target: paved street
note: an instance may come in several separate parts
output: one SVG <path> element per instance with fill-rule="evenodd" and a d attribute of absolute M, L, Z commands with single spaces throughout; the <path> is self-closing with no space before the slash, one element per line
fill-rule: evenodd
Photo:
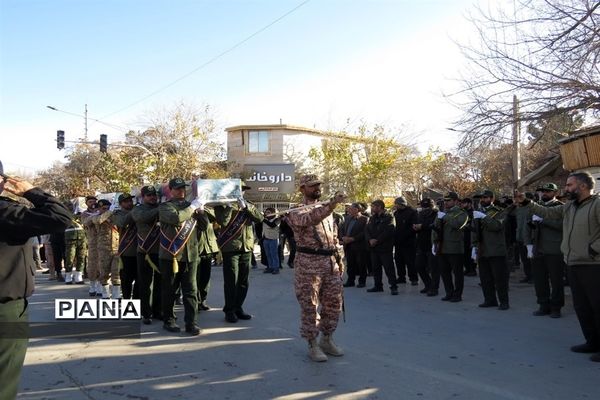
<path fill-rule="evenodd" d="M 21 382 L 19 399 L 290 399 L 600 399 L 600 365 L 590 362 L 585 355 L 570 353 L 568 347 L 583 341 L 569 295 L 562 319 L 530 316 L 535 304 L 532 285 L 516 283 L 519 272 L 511 279 L 511 310 L 478 309 L 482 298 L 477 278 L 466 278 L 464 302 L 453 304 L 419 294 L 420 287 L 400 286 L 400 296 L 390 296 L 389 291 L 371 294 L 356 288 L 345 289 L 346 323 L 341 321 L 335 339 L 347 351 L 345 356 L 317 364 L 306 358 L 306 345 L 298 333 L 298 307 L 293 291 L 293 270 L 286 267 L 280 275 L 263 274 L 261 269 L 252 271 L 250 289 L 245 309 L 255 317 L 251 320 L 228 325 L 221 310 L 223 296 L 221 267 L 215 267 L 209 302 L 215 309 L 200 314 L 199 322 L 204 332 L 198 337 L 166 333 L 158 322 L 142 328 L 142 338 L 89 341 L 72 341 L 52 339 L 31 339 Z M 31 321 L 47 321 L 53 318 L 54 297 L 87 297 L 87 287 L 65 285 L 47 281 L 47 275 L 39 275 L 37 291 L 31 299 Z M 183 319 L 183 310 L 179 307 L 178 318 Z"/>

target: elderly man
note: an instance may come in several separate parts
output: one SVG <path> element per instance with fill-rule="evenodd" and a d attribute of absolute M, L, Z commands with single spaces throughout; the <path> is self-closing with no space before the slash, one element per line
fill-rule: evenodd
<path fill-rule="evenodd" d="M 343 350 L 334 343 L 332 336 L 336 329 L 342 306 L 342 280 L 343 268 L 341 264 L 341 257 L 337 254 L 338 234 L 332 215 L 336 206 L 344 200 L 344 196 L 338 194 L 325 205 L 317 205 L 290 212 L 285 218 L 288 224 L 292 229 L 297 242 L 297 254 L 295 262 L 295 293 L 301 308 L 301 320 L 300 333 L 308 342 L 310 359 L 316 362 L 328 361 L 327 354 L 334 356 L 343 356 Z M 315 204 L 321 197 L 320 181 L 316 175 L 305 175 L 300 180 L 300 188 L 305 206 Z M 319 330 L 323 334 L 317 344 Z"/>

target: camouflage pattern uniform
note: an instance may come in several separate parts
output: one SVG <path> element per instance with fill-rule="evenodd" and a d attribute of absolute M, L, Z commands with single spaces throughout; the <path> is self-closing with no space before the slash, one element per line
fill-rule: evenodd
<path fill-rule="evenodd" d="M 91 217 L 92 222 L 97 228 L 97 248 L 100 270 L 100 282 L 103 287 L 109 284 L 109 279 L 113 286 L 121 286 L 118 258 L 118 252 L 119 234 L 116 226 L 110 220 L 113 214 L 111 210 Z"/>
<path fill-rule="evenodd" d="M 100 268 L 98 254 L 98 227 L 92 223 L 92 217 L 99 215 L 95 210 L 84 210 L 81 215 L 81 220 L 86 234 L 88 251 L 87 258 L 87 267 L 86 265 L 87 276 L 90 281 L 90 287 L 89 289 L 90 295 L 100 294 L 101 288 L 98 284 L 100 277 Z"/>
<path fill-rule="evenodd" d="M 340 266 L 333 255 L 310 254 L 301 251 L 301 249 L 310 249 L 335 250 L 338 242 L 337 226 L 332 216 L 333 209 L 327 205 L 289 213 L 284 219 L 292 229 L 297 243 L 297 252 L 294 264 L 295 270 L 295 293 L 301 308 L 301 321 L 300 332 L 301 336 L 309 341 L 316 338 L 321 330 L 324 335 L 330 335 L 336 330 L 342 307 L 342 271 Z"/>
<path fill-rule="evenodd" d="M 66 282 L 69 283 L 76 280 L 76 283 L 84 283 L 80 278 L 81 274 L 73 274 L 74 276 L 70 277 L 73 270 L 82 274 L 85 266 L 85 256 L 87 249 L 85 234 L 83 227 L 76 219 L 73 219 L 70 227 L 65 230 L 66 257 L 65 261 L 66 273 Z M 79 278 L 75 279 L 75 275 Z"/>

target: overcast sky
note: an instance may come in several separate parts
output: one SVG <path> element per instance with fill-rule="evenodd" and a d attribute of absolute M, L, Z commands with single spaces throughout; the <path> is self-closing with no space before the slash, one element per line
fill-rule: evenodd
<path fill-rule="evenodd" d="M 56 129 L 66 130 L 67 141 L 83 137 L 84 118 L 46 109 L 47 104 L 75 114 L 83 114 L 85 103 L 89 110 L 89 138 L 96 141 L 101 133 L 109 134 L 109 142 L 121 139 L 126 129 L 141 129 L 139 122 L 142 116 L 181 100 L 199 105 L 206 103 L 213 107 L 219 128 L 242 124 L 264 124 L 283 123 L 321 129 L 341 129 L 349 120 L 354 127 L 362 120 L 420 134 L 420 148 L 433 144 L 449 149 L 455 145 L 455 133 L 446 130 L 457 113 L 443 98 L 442 93 L 451 91 L 463 61 L 453 40 L 467 38 L 469 26 L 464 17 L 474 1 L 462 0 L 309 0 L 156 1 L 152 0 L 0 0 L 0 157 L 7 170 L 30 172 L 48 167 L 56 160 L 63 160 L 65 152 L 55 149 Z M 90 120 L 95 118 L 120 127 L 116 129 Z"/>

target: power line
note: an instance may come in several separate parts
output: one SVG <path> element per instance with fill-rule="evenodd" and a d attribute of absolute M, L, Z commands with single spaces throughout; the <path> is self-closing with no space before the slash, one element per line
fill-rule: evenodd
<path fill-rule="evenodd" d="M 104 125 L 116 130 L 123 131 L 127 132 L 130 129 L 114 124 L 105 122 L 101 120 L 87 117 L 84 115 L 71 112 L 62 110 L 52 106 L 45 106 L 48 108 L 52 110 L 70 115 L 79 117 L 86 118 L 91 121 L 93 121 Z"/>
<path fill-rule="evenodd" d="M 271 22 L 217 55 L 207 61 L 189 72 L 183 75 L 164 86 L 156 90 L 136 101 L 118 110 L 104 116 L 102 119 L 104 119 L 128 109 L 169 88 L 216 61 L 225 55 L 231 52 L 256 36 L 263 32 L 283 19 L 293 13 L 312 0 L 305 0 L 293 8 Z"/>

